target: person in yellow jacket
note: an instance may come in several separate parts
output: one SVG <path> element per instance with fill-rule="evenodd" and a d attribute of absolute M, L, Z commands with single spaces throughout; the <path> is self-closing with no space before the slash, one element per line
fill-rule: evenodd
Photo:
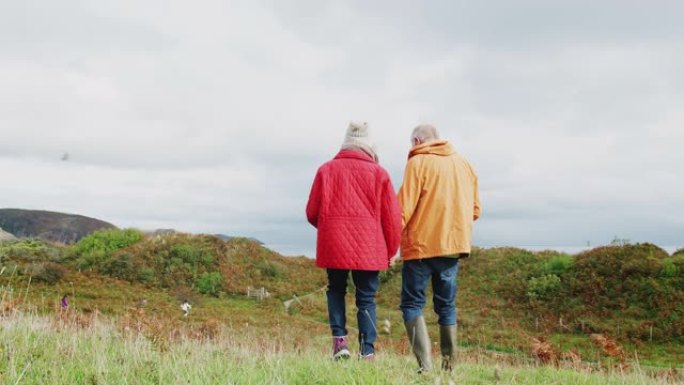
<path fill-rule="evenodd" d="M 456 343 L 456 295 L 459 258 L 468 256 L 471 250 L 473 222 L 480 217 L 480 207 L 477 175 L 469 163 L 455 151 L 448 141 L 440 140 L 437 130 L 432 125 L 420 125 L 414 129 L 411 136 L 412 146 L 409 154 L 402 185 L 399 190 L 398 196 L 402 211 L 402 237 L 401 241 L 402 277 L 401 308 L 409 340 L 420 367 L 419 372 L 432 369 L 431 345 L 423 314 L 426 299 L 425 290 L 429 279 L 432 283 L 434 310 L 437 315 L 440 328 L 440 348 L 442 356 L 442 369 L 451 371 Z"/>

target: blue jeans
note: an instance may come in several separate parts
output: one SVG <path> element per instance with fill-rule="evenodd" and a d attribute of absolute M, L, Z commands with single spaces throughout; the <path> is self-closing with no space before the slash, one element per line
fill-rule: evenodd
<path fill-rule="evenodd" d="M 445 326 L 456 325 L 456 304 L 455 304 L 457 288 L 458 259 L 449 257 L 436 257 L 426 259 L 403 261 L 402 276 L 401 308 L 405 322 L 412 320 L 423 314 L 423 309 L 426 303 L 426 297 L 425 290 L 429 278 L 432 282 L 434 310 L 438 317 L 438 323 Z"/>
<path fill-rule="evenodd" d="M 356 300 L 360 350 L 362 355 L 374 353 L 374 343 L 377 337 L 376 324 L 376 306 L 374 300 L 378 285 L 379 271 L 371 271 L 351 270 L 352 279 L 356 288 Z M 347 280 L 350 270 L 327 269 L 328 280 L 327 299 L 329 320 L 333 337 L 347 336 L 346 321 L 346 311 L 345 300 Z"/>

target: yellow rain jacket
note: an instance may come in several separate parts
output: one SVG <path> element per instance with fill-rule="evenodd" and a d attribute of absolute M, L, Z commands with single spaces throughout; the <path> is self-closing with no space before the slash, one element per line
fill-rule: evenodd
<path fill-rule="evenodd" d="M 402 185 L 399 190 L 398 196 L 402 211 L 401 259 L 406 260 L 422 259 L 441 256 L 454 256 L 471 251 L 472 223 L 480 217 L 480 208 L 477 175 L 468 162 L 453 150 L 452 146 L 445 140 L 438 140 L 414 146 L 410 151 Z"/>

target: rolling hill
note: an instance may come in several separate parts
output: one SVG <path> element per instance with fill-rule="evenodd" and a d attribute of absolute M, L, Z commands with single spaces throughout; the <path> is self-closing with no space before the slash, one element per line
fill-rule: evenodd
<path fill-rule="evenodd" d="M 71 244 L 76 242 L 85 236 L 99 229 L 116 228 L 112 224 L 96 219 L 84 216 L 46 211 L 36 210 L 10 209 L 0 209 L 0 228 L 1 228 L 19 238 L 35 238 L 58 243 L 67 244 Z"/>

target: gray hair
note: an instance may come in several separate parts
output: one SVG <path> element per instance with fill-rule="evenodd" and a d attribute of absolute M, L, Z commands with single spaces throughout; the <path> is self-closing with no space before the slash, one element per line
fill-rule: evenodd
<path fill-rule="evenodd" d="M 427 124 L 422 124 L 416 127 L 415 127 L 411 135 L 411 140 L 418 139 L 423 143 L 431 141 L 438 140 L 439 138 L 439 134 L 437 130 L 434 126 Z"/>

